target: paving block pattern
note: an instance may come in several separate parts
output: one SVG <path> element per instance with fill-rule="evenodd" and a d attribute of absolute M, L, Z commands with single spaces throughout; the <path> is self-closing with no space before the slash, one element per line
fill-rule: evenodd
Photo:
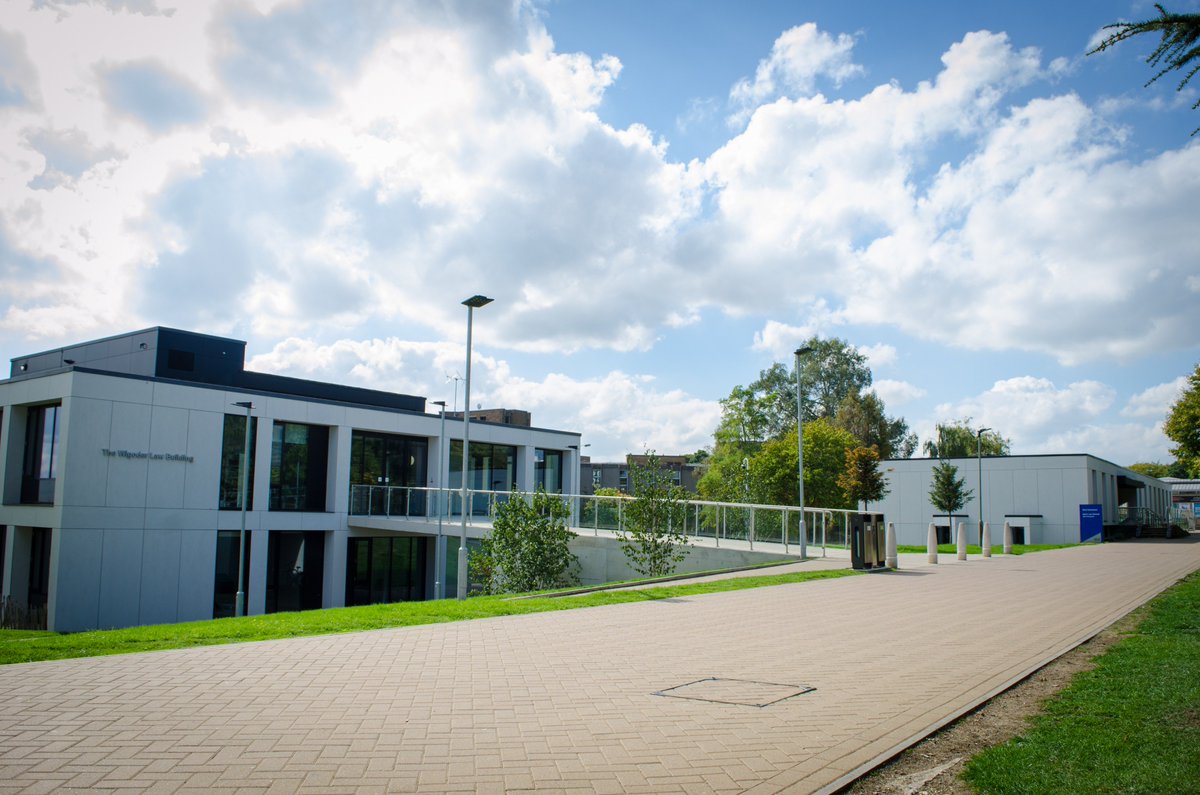
<path fill-rule="evenodd" d="M 839 579 L 625 605 L 396 630 L 0 667 L 0 793 L 31 793 L 70 789 L 171 792 L 321 793 L 376 792 L 764 793 L 829 791 L 1073 647 L 1200 566 L 1200 543 L 1155 541 L 1083 547 Z M 724 682 L 726 699 L 666 698 L 658 693 L 705 680 Z M 809 686 L 815 690 L 772 701 L 772 686 Z"/>

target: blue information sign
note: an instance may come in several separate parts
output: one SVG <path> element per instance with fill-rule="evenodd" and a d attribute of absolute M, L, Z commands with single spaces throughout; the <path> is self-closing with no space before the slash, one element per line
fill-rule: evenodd
<path fill-rule="evenodd" d="M 1103 526 L 1102 506 L 1098 504 L 1080 504 L 1079 508 L 1080 524 L 1080 543 L 1092 540 L 1098 540 L 1102 536 Z"/>

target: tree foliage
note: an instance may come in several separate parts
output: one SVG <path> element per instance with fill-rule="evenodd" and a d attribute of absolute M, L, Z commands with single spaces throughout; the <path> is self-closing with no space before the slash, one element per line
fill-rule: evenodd
<path fill-rule="evenodd" d="M 1089 55 L 1106 50 L 1127 39 L 1145 33 L 1161 33 L 1161 40 L 1157 47 L 1147 58 L 1147 64 L 1159 70 L 1144 85 L 1148 86 L 1170 72 L 1179 72 L 1182 76 L 1176 90 L 1180 92 L 1200 69 L 1200 14 L 1176 14 L 1166 11 L 1162 5 L 1155 3 L 1159 17 L 1137 22 L 1114 23 L 1105 27 L 1115 31 L 1104 39 Z M 1200 98 L 1192 106 L 1193 110 L 1200 107 Z M 1192 134 L 1200 131 L 1198 127 Z"/>
<path fill-rule="evenodd" d="M 1164 424 L 1164 432 L 1176 444 L 1170 451 L 1185 468 L 1189 477 L 1200 477 L 1200 363 L 1187 380 L 1187 384 L 1171 408 Z"/>
<path fill-rule="evenodd" d="M 577 558 L 569 549 L 570 540 L 576 535 L 566 527 L 570 511 L 563 500 L 540 489 L 529 499 L 514 491 L 506 501 L 497 504 L 491 529 L 481 543 L 480 548 L 471 554 L 472 579 L 482 584 L 485 593 L 519 593 L 548 589 L 577 583 Z"/>
<path fill-rule="evenodd" d="M 851 504 L 878 502 L 888 493 L 889 489 L 880 467 L 880 457 L 876 447 L 860 447 L 847 451 L 845 469 L 838 479 L 838 484 Z"/>
<path fill-rule="evenodd" d="M 780 363 L 774 363 L 768 369 L 760 371 L 759 378 L 747 386 L 735 386 L 728 397 L 722 401 L 722 418 L 715 435 L 718 442 L 760 442 L 781 437 L 795 424 L 797 414 L 795 369 Z M 814 337 L 804 344 L 813 350 L 801 357 L 801 386 L 804 392 L 805 424 L 821 417 L 833 417 L 837 412 L 839 404 L 851 392 L 863 392 L 872 382 L 872 376 L 864 355 L 846 341 L 835 338 L 820 340 Z"/>
<path fill-rule="evenodd" d="M 943 460 L 932 469 L 933 478 L 929 495 L 931 503 L 936 510 L 947 514 L 949 523 L 952 525 L 951 515 L 965 506 L 973 495 L 973 491 L 965 488 L 965 479 L 956 477 L 958 468 Z"/>
<path fill-rule="evenodd" d="M 854 389 L 846 395 L 838 405 L 834 418 L 834 424 L 850 432 L 863 447 L 875 447 L 881 459 L 911 457 L 917 446 L 917 435 L 910 432 L 906 421 L 902 418 L 887 417 L 882 399 L 872 392 L 861 393 Z"/>
<path fill-rule="evenodd" d="M 1129 465 L 1128 469 L 1150 477 L 1159 478 L 1172 477 L 1182 479 L 1186 479 L 1190 477 L 1186 466 L 1182 462 L 1176 461 L 1169 464 L 1158 462 L 1140 462 Z"/>
<path fill-rule="evenodd" d="M 969 417 L 943 424 L 936 424 L 935 438 L 925 442 L 923 449 L 928 456 L 941 459 L 976 457 L 977 451 L 976 430 L 972 425 L 972 419 Z M 1009 455 L 1011 450 L 1011 441 L 1003 437 L 996 430 L 987 430 L 980 436 L 979 449 L 984 456 L 1002 456 Z"/>
<path fill-rule="evenodd" d="M 648 577 L 662 576 L 671 573 L 688 553 L 688 538 L 685 531 L 685 516 L 687 492 L 674 483 L 671 472 L 662 468 L 655 451 L 646 451 L 644 463 L 632 466 L 629 471 L 632 498 L 624 507 L 624 528 L 620 534 L 622 550 L 634 570 Z"/>

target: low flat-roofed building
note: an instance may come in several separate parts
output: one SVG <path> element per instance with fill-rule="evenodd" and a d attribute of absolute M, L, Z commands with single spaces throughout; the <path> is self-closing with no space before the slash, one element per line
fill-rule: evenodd
<path fill-rule="evenodd" d="M 242 512 L 241 478 L 246 436 L 246 403 L 252 403 L 244 576 L 248 614 L 432 598 L 437 582 L 454 594 L 456 538 L 447 553 L 436 515 L 443 513 L 447 533 L 457 533 L 462 504 L 437 489 L 462 487 L 462 420 L 445 419 L 427 411 L 424 398 L 244 370 L 245 342 L 159 327 L 15 358 L 9 379 L 0 382 L 0 588 L 9 604 L 45 613 L 48 629 L 69 631 L 204 619 L 233 614 Z M 536 488 L 566 493 L 578 491 L 578 433 L 471 418 L 469 489 L 478 492 Z M 488 497 L 477 493 L 471 500 L 471 515 L 487 514 Z"/>
<path fill-rule="evenodd" d="M 932 483 L 932 470 L 940 461 L 927 458 L 885 460 L 880 464 L 891 492 L 880 502 L 870 504 L 870 510 L 884 512 L 887 521 L 895 523 L 899 544 L 925 545 L 929 524 L 935 524 L 941 543 L 949 543 L 955 537 L 951 528 L 966 522 L 970 543 L 980 543 L 978 524 L 981 516 L 989 525 L 993 545 L 1002 544 L 1004 522 L 1009 523 L 1019 544 L 1059 544 L 1101 539 L 1081 536 L 1080 505 L 1099 505 L 1105 526 L 1129 520 L 1146 519 L 1165 521 L 1171 509 L 1171 494 L 1168 484 L 1088 454 L 1051 454 L 949 459 L 973 496 L 948 522 L 947 515 L 932 508 L 929 494 Z"/>

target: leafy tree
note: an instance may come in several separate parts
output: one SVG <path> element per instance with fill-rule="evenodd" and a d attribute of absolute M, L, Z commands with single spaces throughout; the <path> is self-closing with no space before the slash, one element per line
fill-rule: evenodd
<path fill-rule="evenodd" d="M 626 505 L 624 511 L 624 530 L 620 533 L 622 549 L 633 568 L 642 575 L 653 577 L 669 574 L 687 556 L 689 543 L 685 530 L 686 491 L 674 483 L 670 471 L 662 468 L 654 451 L 646 451 L 645 463 L 632 466 L 629 473 L 633 498 Z"/>
<path fill-rule="evenodd" d="M 977 457 L 976 429 L 972 427 L 972 419 L 968 417 L 948 423 L 936 425 L 935 438 L 925 442 L 923 449 L 928 456 L 941 459 Z M 1011 443 L 994 430 L 989 430 L 984 432 L 980 438 L 979 448 L 983 456 L 1001 456 L 1010 455 Z"/>
<path fill-rule="evenodd" d="M 745 501 L 746 473 L 742 465 L 743 461 L 748 458 L 752 459 L 763 447 L 763 443 L 718 442 L 714 447 L 712 455 L 707 459 L 704 471 L 697 483 L 697 490 L 704 499 L 716 501 L 733 502 Z M 752 491 L 753 500 L 758 500 Z M 795 469 L 793 456 L 793 473 Z"/>
<path fill-rule="evenodd" d="M 1132 464 L 1127 467 L 1131 470 L 1150 477 L 1161 478 L 1171 477 L 1185 479 L 1190 477 L 1186 467 L 1179 460 L 1168 464 L 1157 462 L 1141 462 Z"/>
<path fill-rule="evenodd" d="M 708 468 L 698 483 L 698 491 L 705 499 L 730 502 L 748 502 L 776 505 L 796 505 L 798 498 L 797 466 L 798 460 L 796 429 L 794 424 L 782 437 L 753 445 L 718 444 L 710 460 Z M 804 423 L 805 501 L 808 507 L 850 508 L 836 480 L 844 469 L 846 452 L 859 445 L 853 435 L 824 418 Z M 742 464 L 749 460 L 748 474 Z"/>
<path fill-rule="evenodd" d="M 834 424 L 851 432 L 863 447 L 876 447 L 882 459 L 911 457 L 917 446 L 917 435 L 910 432 L 906 421 L 901 418 L 891 418 L 886 415 L 883 401 L 872 392 L 860 393 L 855 390 L 848 393 L 839 404 L 834 419 Z"/>
<path fill-rule="evenodd" d="M 472 579 L 482 583 L 485 593 L 523 593 L 574 584 L 579 581 L 575 572 L 578 564 L 576 556 L 570 552 L 569 543 L 576 535 L 565 525 L 571 511 L 561 499 L 539 488 L 530 501 L 514 490 L 507 501 L 497 504 L 492 528 L 471 557 Z"/>
<path fill-rule="evenodd" d="M 847 452 L 845 469 L 838 479 L 838 484 L 848 500 L 853 504 L 864 503 L 864 511 L 868 503 L 881 501 L 889 491 L 886 481 L 879 467 L 880 459 L 878 451 L 873 447 L 858 447 Z"/>
<path fill-rule="evenodd" d="M 1144 85 L 1148 86 L 1170 72 L 1177 72 L 1183 75 L 1176 89 L 1180 92 L 1200 69 L 1200 14 L 1176 14 L 1167 12 L 1163 6 L 1155 3 L 1159 17 L 1137 22 L 1114 23 L 1104 28 L 1115 30 L 1087 55 L 1104 51 L 1122 41 L 1143 33 L 1161 33 L 1160 43 L 1147 59 L 1149 66 L 1160 70 Z M 1200 106 L 1200 98 L 1192 106 L 1193 110 Z M 1200 131 L 1198 127 L 1192 134 Z"/>
<path fill-rule="evenodd" d="M 1187 384 L 1171 408 L 1164 424 L 1164 432 L 1177 445 L 1170 451 L 1187 471 L 1189 477 L 1200 477 L 1200 363 L 1187 380 Z"/>
<path fill-rule="evenodd" d="M 958 468 L 943 460 L 932 469 L 933 479 L 929 495 L 931 503 L 936 510 L 947 514 L 952 532 L 953 528 L 952 514 L 964 507 L 971 498 L 973 494 L 972 490 L 965 488 L 965 479 L 956 477 Z"/>
<path fill-rule="evenodd" d="M 796 384 L 794 368 L 775 362 L 748 386 L 735 386 L 728 397 L 722 401 L 722 418 L 716 434 L 717 442 L 760 442 L 781 437 L 796 423 Z M 872 376 L 864 355 L 846 341 L 835 338 L 820 340 L 814 337 L 804 343 L 813 350 L 802 358 L 801 371 L 805 402 L 805 423 L 824 417 L 834 417 L 841 401 L 852 391 L 861 392 L 871 385 Z"/>
<path fill-rule="evenodd" d="M 849 432 L 835 426 L 828 419 L 820 419 L 804 425 L 804 468 L 805 502 L 808 507 L 852 508 L 838 483 L 838 477 L 845 469 L 847 452 L 856 446 L 857 442 Z M 798 462 L 796 432 L 794 426 L 784 437 L 764 443 L 760 452 L 750 459 L 750 476 L 752 501 L 763 504 L 796 505 L 799 499 L 797 478 Z"/>
<path fill-rule="evenodd" d="M 813 337 L 804 344 L 813 351 L 801 357 L 802 367 L 802 386 L 805 398 L 805 422 L 822 417 L 834 417 L 841 402 L 851 392 L 864 392 L 872 384 L 872 375 L 865 356 L 847 341 L 837 338 L 822 340 Z M 796 415 L 794 395 L 791 401 L 792 415 Z M 792 385 L 793 396 L 795 391 L 793 378 Z"/>
<path fill-rule="evenodd" d="M 687 455 L 686 458 L 687 463 L 692 464 L 701 464 L 707 461 L 711 453 L 708 449 L 702 448 L 694 452 Z"/>

